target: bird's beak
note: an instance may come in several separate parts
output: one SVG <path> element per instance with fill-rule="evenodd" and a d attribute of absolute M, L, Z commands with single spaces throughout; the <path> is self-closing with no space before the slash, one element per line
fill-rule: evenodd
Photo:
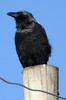
<path fill-rule="evenodd" d="M 9 12 L 6 14 L 15 18 L 17 17 L 17 16 L 16 12 Z"/>

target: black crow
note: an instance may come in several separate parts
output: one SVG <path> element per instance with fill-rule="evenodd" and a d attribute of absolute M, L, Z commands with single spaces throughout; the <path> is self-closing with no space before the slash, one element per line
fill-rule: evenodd
<path fill-rule="evenodd" d="M 49 43 L 46 33 L 45 29 L 36 21 L 32 14 L 26 11 L 21 11 L 17 12 L 11 12 L 7 13 L 8 15 L 13 17 L 16 21 L 16 25 L 17 31 L 16 29 L 15 40 L 16 50 L 20 61 L 24 68 L 30 66 L 32 66 L 42 64 L 47 64 L 48 59 L 49 61 L 49 57 L 51 54 L 51 45 Z"/>

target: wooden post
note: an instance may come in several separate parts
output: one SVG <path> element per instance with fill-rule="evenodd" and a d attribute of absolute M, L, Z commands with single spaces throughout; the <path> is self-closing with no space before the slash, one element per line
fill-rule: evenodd
<path fill-rule="evenodd" d="M 23 85 L 24 85 L 30 88 L 34 89 L 38 89 L 46 91 L 57 95 L 58 93 L 58 68 L 54 66 L 50 65 L 47 65 L 43 64 L 45 65 L 40 65 L 27 67 L 24 69 L 22 75 L 23 73 Z M 58 100 L 57 97 L 55 97 L 51 95 L 45 93 L 41 93 L 33 91 L 31 91 L 29 90 L 24 88 L 24 100 Z"/>

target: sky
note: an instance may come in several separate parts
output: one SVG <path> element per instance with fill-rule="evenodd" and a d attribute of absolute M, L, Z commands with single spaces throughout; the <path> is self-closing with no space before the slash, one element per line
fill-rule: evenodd
<path fill-rule="evenodd" d="M 0 0 L 0 77 L 2 77 L 9 81 L 14 82 L 22 83 L 22 73 L 23 68 L 18 59 L 18 57 L 16 53 L 14 39 L 16 28 L 14 19 L 9 16 L 7 16 L 7 12 L 25 10 L 31 12 L 37 21 L 39 23 L 45 28 L 47 35 L 49 39 L 49 41 L 52 46 L 52 53 L 50 58 L 48 62 L 48 64 L 56 66 L 59 68 L 59 90 L 60 96 L 66 97 L 66 85 L 65 87 L 66 81 L 66 52 L 65 54 L 66 48 L 66 14 L 66 0 Z M 0 82 L 0 100 L 23 100 L 23 90 L 22 88 L 17 86 L 9 85 L 1 81 Z"/>

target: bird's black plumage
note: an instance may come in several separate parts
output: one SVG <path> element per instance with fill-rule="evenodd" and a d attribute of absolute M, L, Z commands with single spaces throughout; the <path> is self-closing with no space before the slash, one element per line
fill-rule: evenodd
<path fill-rule="evenodd" d="M 10 12 L 7 14 L 15 18 L 16 22 L 16 26 L 17 30 L 15 36 L 15 40 L 16 50 L 20 61 L 24 68 L 30 66 L 42 64 L 47 64 L 48 59 L 49 61 L 49 57 L 51 54 L 51 47 L 48 40 L 45 30 L 39 23 L 38 24 L 32 14 L 26 11 L 21 11 L 17 12 Z"/>

